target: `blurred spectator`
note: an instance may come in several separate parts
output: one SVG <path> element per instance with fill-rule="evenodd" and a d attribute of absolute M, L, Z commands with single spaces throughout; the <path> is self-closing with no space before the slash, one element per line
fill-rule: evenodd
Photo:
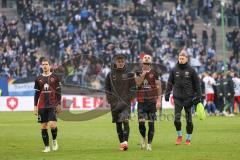
<path fill-rule="evenodd" d="M 211 37 L 211 46 L 215 51 L 216 49 L 217 34 L 215 28 L 212 28 Z"/>
<path fill-rule="evenodd" d="M 0 15 L 0 57 L 1 61 L 0 66 L 0 72 L 2 75 L 6 75 L 10 78 L 12 78 L 16 79 L 25 77 L 30 76 L 36 76 L 38 73 L 36 69 L 39 66 L 36 64 L 37 58 L 37 48 L 34 41 L 29 42 L 29 41 L 24 38 L 20 36 L 17 25 L 18 25 L 18 20 L 8 20 L 6 16 L 4 15 Z"/>
<path fill-rule="evenodd" d="M 205 51 L 208 45 L 208 35 L 207 28 L 205 28 L 202 32 L 202 44 L 203 44 Z"/>

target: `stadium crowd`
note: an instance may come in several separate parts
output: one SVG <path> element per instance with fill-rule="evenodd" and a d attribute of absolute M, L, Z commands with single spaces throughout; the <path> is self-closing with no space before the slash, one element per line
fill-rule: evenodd
<path fill-rule="evenodd" d="M 188 53 L 190 57 L 190 64 L 198 70 L 199 75 L 205 75 L 207 71 L 215 75 L 219 72 L 223 71 L 223 61 L 217 61 L 216 56 L 216 48 L 217 34 L 215 28 L 208 25 L 202 30 L 202 39 L 200 39 L 194 28 L 194 21 L 200 16 L 208 24 L 213 16 L 213 9 L 215 2 L 212 0 L 201 1 L 197 8 L 193 7 L 193 1 L 177 0 L 174 7 L 170 10 L 164 9 L 161 1 L 151 1 L 148 3 L 143 0 L 132 0 L 132 2 L 122 1 L 94 0 L 75 0 L 77 1 L 63 0 L 43 1 L 43 4 L 35 3 L 31 0 L 17 0 L 17 12 L 20 19 L 8 20 L 5 15 L 0 15 L 0 70 L 1 74 L 16 79 L 37 75 L 41 72 L 40 65 L 41 57 L 45 56 L 49 57 L 54 67 L 64 73 L 65 81 L 67 83 L 85 86 L 89 86 L 93 88 L 102 89 L 105 77 L 110 70 L 112 56 L 117 53 L 123 53 L 127 55 L 128 59 L 128 63 L 138 63 L 141 53 L 149 54 L 154 57 L 154 63 L 165 65 L 167 72 L 173 67 L 177 60 L 178 51 L 184 48 Z M 239 29 L 235 29 L 227 34 L 227 46 L 233 53 L 228 62 L 228 70 L 234 71 L 238 76 L 240 71 L 239 51 L 240 47 L 240 36 Z M 233 0 L 232 3 L 227 4 L 225 10 L 228 25 L 231 26 L 239 24 L 240 2 L 237 3 Z M 18 23 L 22 23 L 26 33 L 19 33 L 18 28 Z M 217 24 L 219 25 L 219 10 L 217 10 L 216 17 Z M 229 19 L 234 16 L 236 17 L 234 21 Z M 48 54 L 42 54 L 44 50 Z"/>
<path fill-rule="evenodd" d="M 240 1 L 236 0 L 230 0 L 232 1 L 227 1 L 227 2 L 224 8 L 225 20 L 226 25 L 230 27 L 233 26 L 238 26 L 239 28 L 240 24 Z M 219 5 L 217 10 L 215 14 L 216 20 L 216 25 L 220 26 L 221 24 L 221 9 L 220 5 Z"/>
<path fill-rule="evenodd" d="M 0 71 L 2 75 L 6 75 L 10 78 L 11 77 L 15 79 L 22 78 L 29 76 L 36 75 L 36 62 L 37 64 L 36 57 L 36 49 L 33 43 L 32 43 L 27 40 L 19 33 L 17 25 L 18 25 L 19 21 L 17 20 L 7 20 L 6 16 L 0 14 L 0 60 L 1 62 L 0 67 Z"/>

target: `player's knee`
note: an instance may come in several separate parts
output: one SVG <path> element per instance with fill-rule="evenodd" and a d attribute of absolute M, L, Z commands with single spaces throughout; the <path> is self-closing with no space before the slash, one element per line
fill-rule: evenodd
<path fill-rule="evenodd" d="M 47 129 L 48 127 L 47 123 L 42 123 L 41 126 L 42 129 Z"/>
<path fill-rule="evenodd" d="M 123 121 L 123 125 L 129 125 L 129 121 L 130 120 L 126 119 Z"/>
<path fill-rule="evenodd" d="M 51 121 L 49 124 L 50 124 L 50 128 L 56 128 L 57 126 L 56 127 L 56 122 Z"/>
<path fill-rule="evenodd" d="M 139 121 L 139 123 L 145 123 L 146 120 L 143 118 L 141 118 L 137 121 Z"/>

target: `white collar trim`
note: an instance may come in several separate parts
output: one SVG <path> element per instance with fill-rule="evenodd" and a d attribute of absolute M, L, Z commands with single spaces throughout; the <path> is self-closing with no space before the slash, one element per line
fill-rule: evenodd
<path fill-rule="evenodd" d="M 42 73 L 44 74 L 41 75 L 46 77 L 51 75 L 52 73 L 51 71 L 50 73 L 46 75 L 47 74 Z"/>

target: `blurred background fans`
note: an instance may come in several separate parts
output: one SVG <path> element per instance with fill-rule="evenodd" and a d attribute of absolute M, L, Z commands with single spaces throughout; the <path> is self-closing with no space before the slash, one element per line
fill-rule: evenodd
<path fill-rule="evenodd" d="M 37 75 L 41 74 L 40 64 L 42 56 L 50 59 L 53 65 L 53 70 L 56 70 L 62 77 L 64 83 L 66 84 L 99 89 L 103 89 L 103 82 L 105 77 L 110 70 L 111 62 L 112 57 L 117 53 L 121 53 L 126 55 L 129 66 L 133 69 L 138 65 L 141 53 L 153 55 L 153 63 L 158 66 L 160 72 L 163 77 L 168 77 L 164 73 L 172 68 L 175 64 L 177 55 L 180 49 L 185 48 L 190 56 L 190 63 L 198 71 L 199 75 L 206 71 L 215 71 L 220 72 L 224 70 L 224 59 L 222 47 L 221 26 L 221 6 L 219 0 L 206 0 L 202 1 L 184 0 L 166 1 L 156 0 L 51 0 L 1 0 L 0 23 L 0 71 L 1 77 L 8 78 L 9 85 L 24 78 L 24 82 L 31 82 Z M 226 56 L 227 69 L 239 73 L 240 64 L 239 60 L 240 38 L 239 28 L 240 22 L 240 1 L 236 0 L 227 0 L 224 6 L 225 34 L 227 51 Z"/>

